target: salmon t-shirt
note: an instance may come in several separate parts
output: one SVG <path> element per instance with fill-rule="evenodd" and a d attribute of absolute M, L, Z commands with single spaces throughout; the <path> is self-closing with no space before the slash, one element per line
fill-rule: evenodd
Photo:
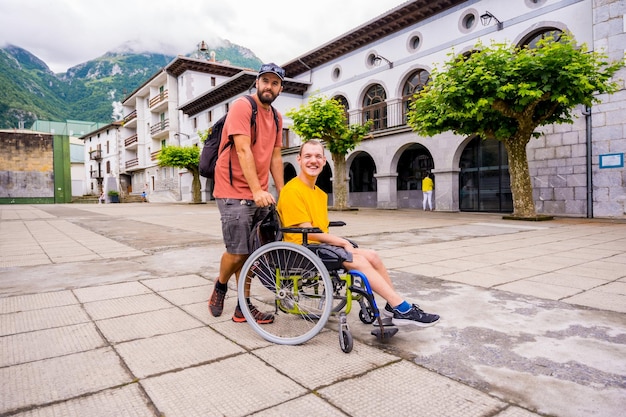
<path fill-rule="evenodd" d="M 251 137 L 251 147 L 260 184 L 263 190 L 267 191 L 269 187 L 270 164 L 274 148 L 282 146 L 282 115 L 277 110 L 278 124 L 278 133 L 275 125 L 273 113 L 271 109 L 266 110 L 259 104 L 256 119 L 256 140 L 252 141 L 253 135 L 251 124 L 252 106 L 246 98 L 240 97 L 231 106 L 223 128 L 221 142 L 219 147 L 220 153 L 216 164 L 215 175 L 214 198 L 253 199 L 252 193 L 244 176 L 234 146 L 222 152 L 223 148 L 229 137 L 236 135 L 243 135 Z M 229 158 L 232 166 L 232 186 L 230 181 L 229 166 Z"/>

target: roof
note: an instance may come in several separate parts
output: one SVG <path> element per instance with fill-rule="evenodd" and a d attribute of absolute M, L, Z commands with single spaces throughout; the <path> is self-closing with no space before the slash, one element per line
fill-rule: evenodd
<path fill-rule="evenodd" d="M 339 57 L 354 51 L 362 47 L 434 16 L 450 8 L 466 2 L 468 0 L 414 0 L 405 3 L 374 19 L 287 63 L 282 66 L 289 77 L 295 77 L 313 68 L 324 64 Z"/>

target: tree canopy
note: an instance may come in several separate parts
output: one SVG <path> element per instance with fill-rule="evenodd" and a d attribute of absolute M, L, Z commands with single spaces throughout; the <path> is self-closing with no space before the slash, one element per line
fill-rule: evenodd
<path fill-rule="evenodd" d="M 347 198 L 346 175 L 345 156 L 358 145 L 370 129 L 372 122 L 369 121 L 362 125 L 349 125 L 346 115 L 346 110 L 341 102 L 335 99 L 330 99 L 322 95 L 315 95 L 309 99 L 306 105 L 302 105 L 297 109 L 286 112 L 286 116 L 292 118 L 294 132 L 304 140 L 317 139 L 323 141 L 330 152 L 334 163 L 334 178 L 333 185 L 334 207 L 341 209 L 347 207 Z"/>
<path fill-rule="evenodd" d="M 574 108 L 579 105 L 590 106 L 599 100 L 597 94 L 616 92 L 618 85 L 612 78 L 616 71 L 624 65 L 623 61 L 609 63 L 606 56 L 597 52 L 588 52 L 586 45 L 577 45 L 569 35 L 561 34 L 558 38 L 548 36 L 537 42 L 536 47 L 517 47 L 502 43 L 493 43 L 490 48 L 478 43 L 475 51 L 468 55 L 449 54 L 450 59 L 441 70 L 436 68 L 432 73 L 431 82 L 420 92 L 415 95 L 408 116 L 408 123 L 418 134 L 429 136 L 448 131 L 464 136 L 473 135 L 502 141 L 508 153 L 514 209 L 513 216 L 526 217 L 536 216 L 526 152 L 526 146 L 532 137 L 538 137 L 537 127 L 549 124 L 572 123 Z"/>
<path fill-rule="evenodd" d="M 187 169 L 193 175 L 192 184 L 192 201 L 195 203 L 202 203 L 200 177 L 198 167 L 199 162 L 200 150 L 197 146 L 164 146 L 161 150 L 158 156 L 158 165 L 162 167 L 174 167 Z"/>

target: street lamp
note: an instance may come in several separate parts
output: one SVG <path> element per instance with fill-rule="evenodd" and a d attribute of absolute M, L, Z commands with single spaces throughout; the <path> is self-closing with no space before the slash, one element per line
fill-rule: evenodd
<path fill-rule="evenodd" d="M 393 62 L 392 62 L 386 58 L 381 55 L 375 55 L 373 59 L 373 61 L 374 65 L 378 66 L 383 60 L 387 62 L 389 64 L 389 68 L 393 68 Z"/>
<path fill-rule="evenodd" d="M 485 11 L 485 13 L 480 16 L 481 21 L 483 26 L 487 26 L 491 23 L 492 17 L 497 23 L 497 30 L 502 30 L 503 28 L 503 23 L 491 13 L 489 11 Z"/>

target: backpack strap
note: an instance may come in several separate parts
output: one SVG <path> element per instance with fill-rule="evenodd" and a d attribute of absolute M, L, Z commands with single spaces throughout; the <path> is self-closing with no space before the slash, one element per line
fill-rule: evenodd
<path fill-rule="evenodd" d="M 256 102 L 253 97 L 249 95 L 243 96 L 248 100 L 251 105 L 252 111 L 250 122 L 251 130 L 251 135 L 255 136 L 250 138 L 253 145 L 256 141 L 256 120 L 258 112 L 258 107 Z M 279 131 L 278 117 L 276 109 L 272 106 L 270 106 L 273 114 L 276 130 L 277 135 Z M 229 156 L 229 176 L 231 187 L 233 182 L 232 165 L 232 161 Z M 234 147 L 233 141 L 229 139 L 228 146 Z M 225 145 L 223 150 L 226 149 L 226 145 Z"/>

